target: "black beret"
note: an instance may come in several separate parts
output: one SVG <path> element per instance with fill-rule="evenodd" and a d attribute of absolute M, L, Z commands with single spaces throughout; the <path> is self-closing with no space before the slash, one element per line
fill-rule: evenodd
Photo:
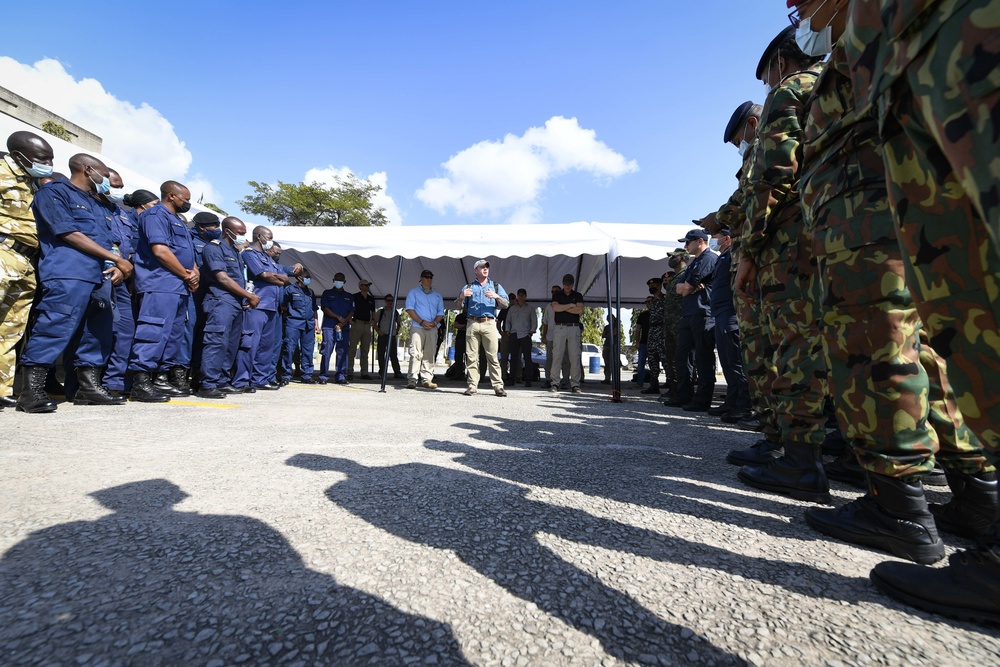
<path fill-rule="evenodd" d="M 794 39 L 795 29 L 793 26 L 787 26 L 770 42 L 764 51 L 757 66 L 756 73 L 756 79 L 763 81 L 762 75 L 765 68 L 779 48 L 783 44 L 789 39 Z"/>
<path fill-rule="evenodd" d="M 213 213 L 204 211 L 196 214 L 193 218 L 194 225 L 199 226 L 206 226 L 219 225 L 220 221 L 219 217 Z"/>
<path fill-rule="evenodd" d="M 724 143 L 728 143 L 730 139 L 741 125 L 745 122 L 754 104 L 752 101 L 746 101 L 739 106 L 733 113 L 726 127 L 724 135 Z"/>

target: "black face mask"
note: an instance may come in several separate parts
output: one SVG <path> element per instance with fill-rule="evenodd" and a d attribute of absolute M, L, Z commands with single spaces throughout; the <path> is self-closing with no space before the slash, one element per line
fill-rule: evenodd
<path fill-rule="evenodd" d="M 649 293 L 654 295 L 661 290 L 660 289 L 660 288 L 656 286 L 649 286 L 648 289 Z"/>
<path fill-rule="evenodd" d="M 191 209 L 191 202 L 184 202 L 184 203 L 176 207 L 176 212 L 181 214 L 186 213 Z"/>

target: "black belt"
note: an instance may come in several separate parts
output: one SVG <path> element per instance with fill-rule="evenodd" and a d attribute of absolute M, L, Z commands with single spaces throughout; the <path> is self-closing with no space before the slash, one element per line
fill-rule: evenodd
<path fill-rule="evenodd" d="M 9 236 L 5 234 L 0 234 L 0 242 L 6 245 L 12 250 L 30 260 L 39 254 L 39 248 L 35 246 L 31 246 L 9 238 Z"/>
<path fill-rule="evenodd" d="M 470 319 L 476 322 L 482 322 L 493 321 L 493 319 L 495 318 L 483 316 L 485 317 L 472 317 L 468 319 Z"/>
<path fill-rule="evenodd" d="M 579 323 L 575 323 L 556 323 L 557 326 L 570 326 L 579 327 Z"/>

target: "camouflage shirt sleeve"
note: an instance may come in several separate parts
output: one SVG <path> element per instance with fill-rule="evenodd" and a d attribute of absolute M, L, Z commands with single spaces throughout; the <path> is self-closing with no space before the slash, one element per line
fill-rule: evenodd
<path fill-rule="evenodd" d="M 818 74 L 810 70 L 796 73 L 784 79 L 770 95 L 765 103 L 753 158 L 744 210 L 746 221 L 741 237 L 743 250 L 751 259 L 758 256 L 774 231 L 773 224 L 779 213 L 789 205 L 798 206 L 798 182 L 802 151 L 802 133 L 807 102 Z"/>
<path fill-rule="evenodd" d="M 716 218 L 720 226 L 730 229 L 733 234 L 738 234 L 745 219 L 743 207 L 744 198 L 755 145 L 755 141 L 750 144 L 744 155 L 742 167 L 737 174 L 738 184 L 737 188 L 727 201 L 718 211 Z"/>

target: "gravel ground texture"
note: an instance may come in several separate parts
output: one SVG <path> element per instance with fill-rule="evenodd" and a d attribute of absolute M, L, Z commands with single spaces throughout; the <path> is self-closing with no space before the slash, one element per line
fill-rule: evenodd
<path fill-rule="evenodd" d="M 802 514 L 809 504 L 752 490 L 740 483 L 724 455 L 757 439 L 705 415 L 667 408 L 629 388 L 622 403 L 610 402 L 607 387 L 588 381 L 582 394 L 518 387 L 501 399 L 487 389 L 464 397 L 464 384 L 444 381 L 438 390 L 405 390 L 404 385 L 296 386 L 218 401 L 184 399 L 165 404 L 83 408 L 64 403 L 50 416 L 0 411 L 0 663 L 7 665 L 596 665 L 1000 665 L 1000 629 L 954 621 L 903 606 L 878 592 L 867 579 L 870 568 L 890 556 L 825 538 L 805 525 Z M 856 497 L 858 490 L 833 482 L 837 505 Z M 970 545 L 946 536 L 948 552 Z M 947 490 L 930 489 L 931 500 L 946 501 Z"/>

